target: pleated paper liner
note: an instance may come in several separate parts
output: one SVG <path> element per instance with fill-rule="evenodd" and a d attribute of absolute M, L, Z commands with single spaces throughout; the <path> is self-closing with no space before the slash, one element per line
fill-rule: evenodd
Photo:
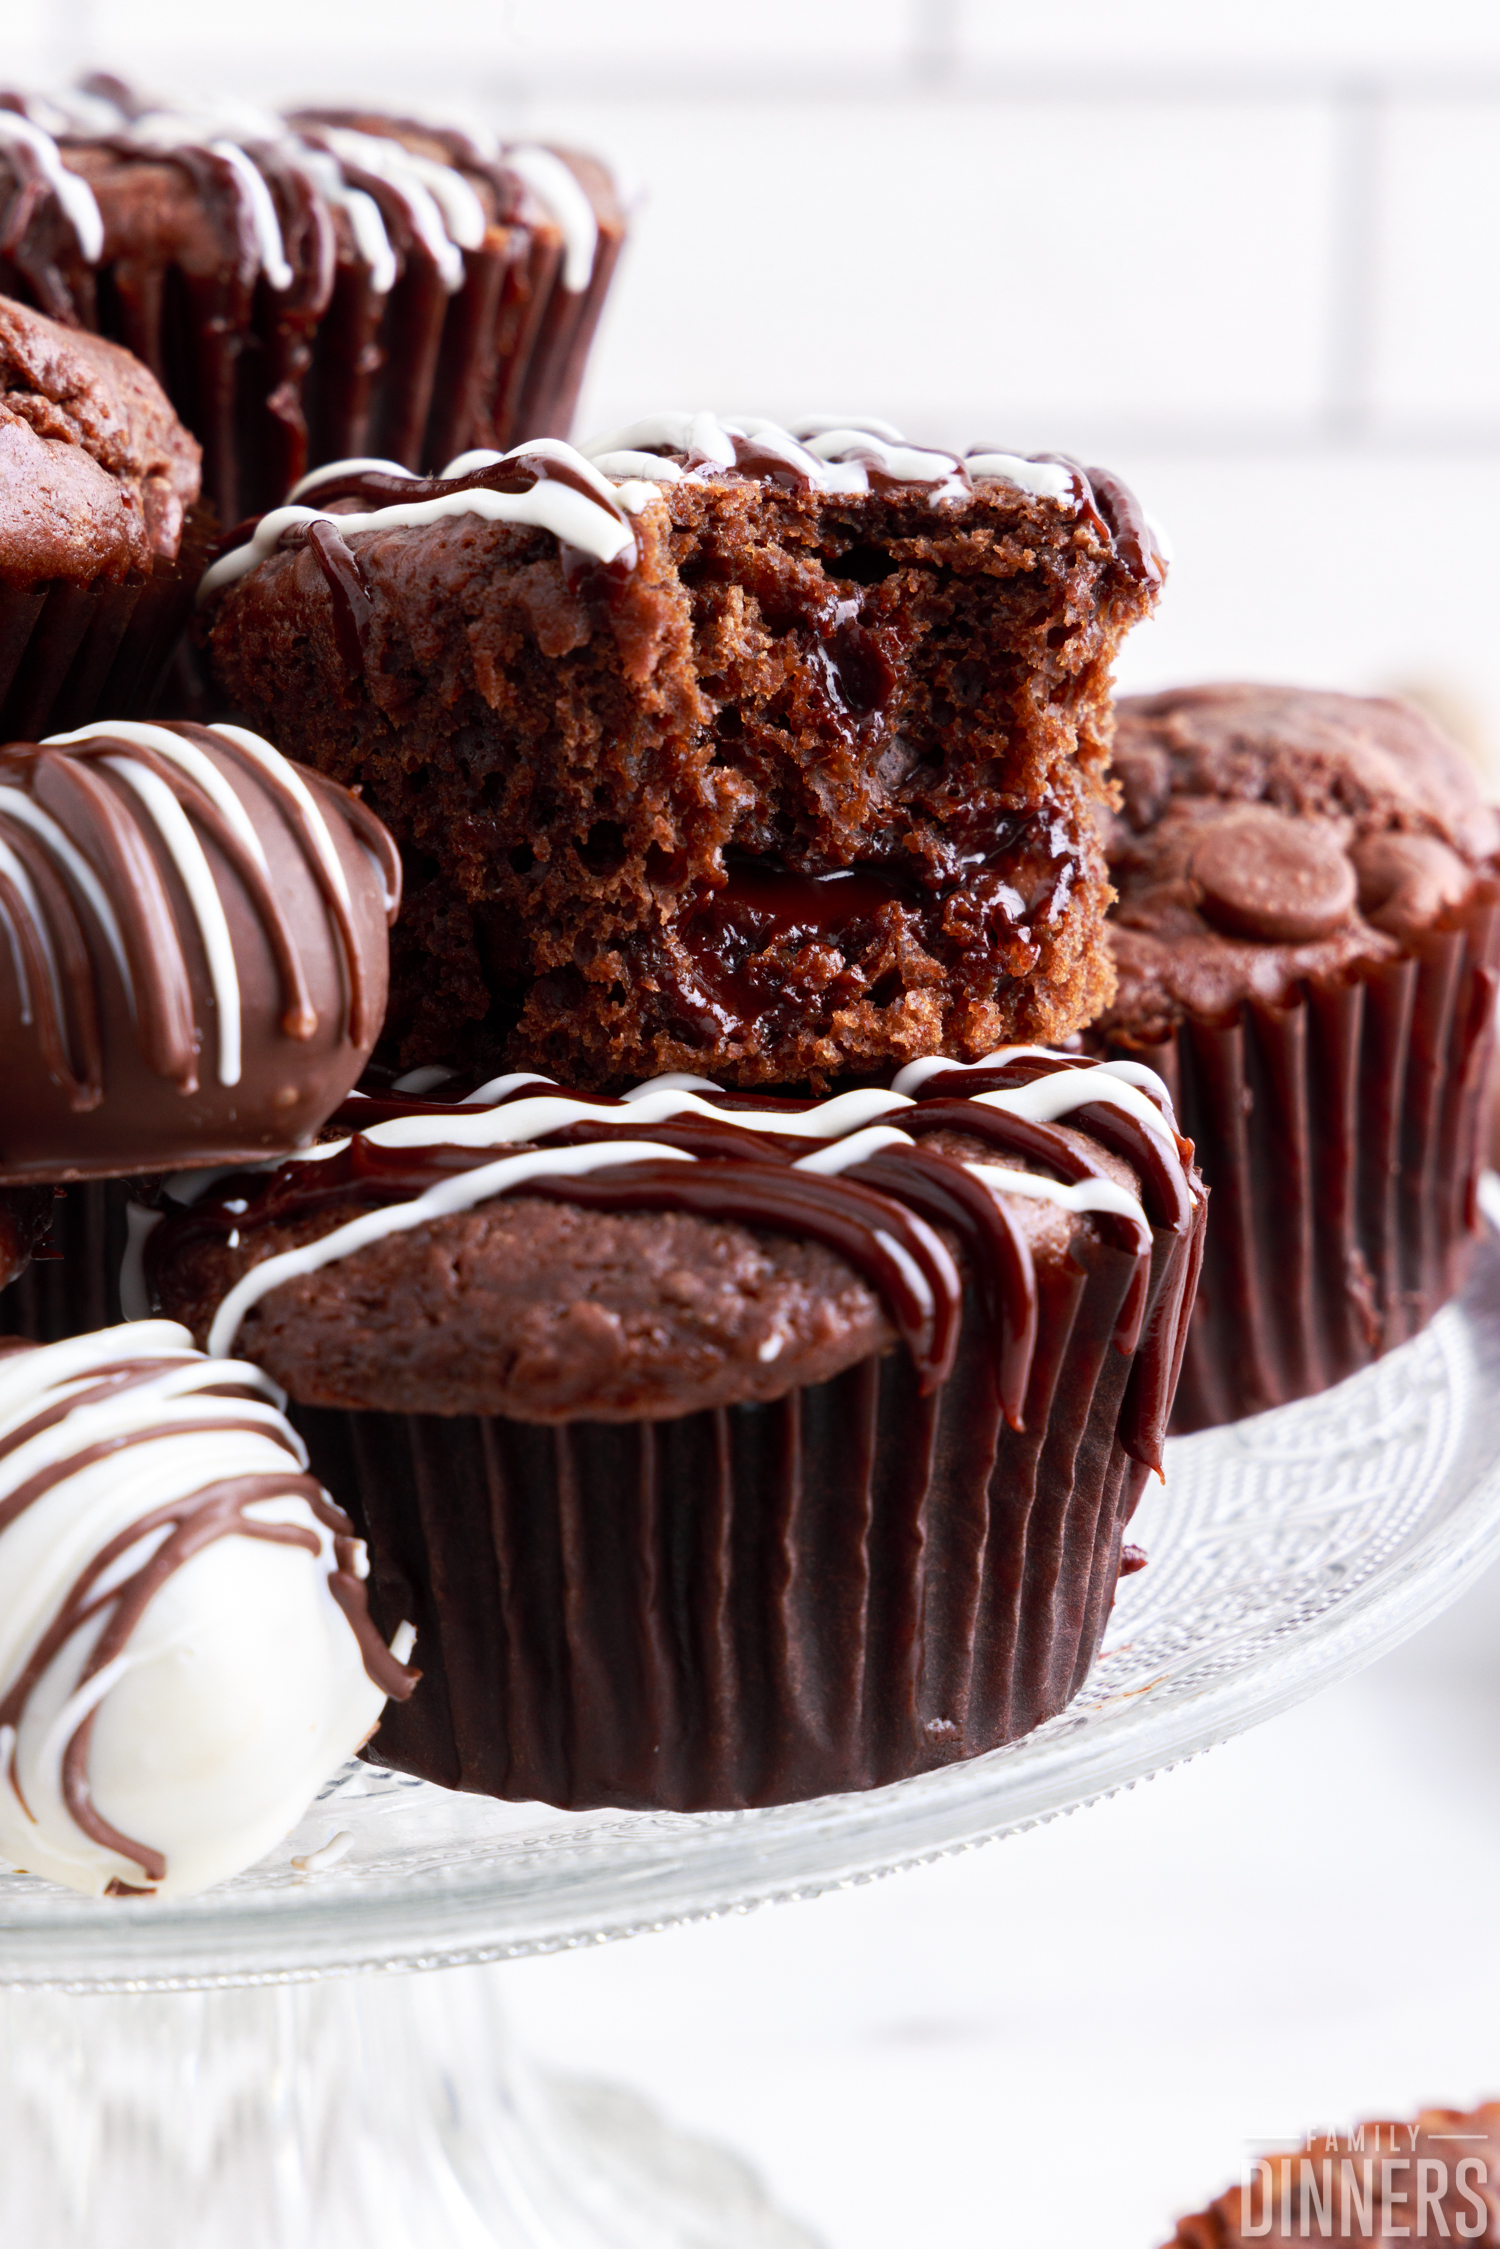
<path fill-rule="evenodd" d="M 1151 1064 L 1167 1081 L 1213 1198 L 1203 1268 L 1171 1426 L 1175 1434 L 1216 1426 L 1322 1391 L 1416 1334 L 1462 1286 L 1478 1218 L 1477 1182 L 1485 1158 L 1487 1095 L 1500 955 L 1500 882 L 1486 878 L 1468 903 L 1394 959 L 1341 978 L 1305 981 L 1286 1008 L 1248 1001 L 1230 1023 L 1186 1019 L 1166 1042 L 1109 1048 Z"/>
<path fill-rule="evenodd" d="M 75 1183 L 56 1192 L 49 1234 L 42 1250 L 10 1285 L 0 1289 L 0 1337 L 19 1336 L 38 1343 L 50 1343 L 115 1325 L 127 1316 L 121 1306 L 120 1282 L 128 1235 L 127 1205 L 141 1190 L 127 1181 Z"/>
<path fill-rule="evenodd" d="M 146 717 L 161 678 L 192 610 L 197 581 L 215 528 L 212 512 L 200 505 L 189 516 L 177 558 L 158 560 L 152 574 L 111 581 L 102 576 L 84 585 L 53 579 L 27 587 L 0 585 L 0 744 L 75 729 L 102 715 L 123 719 Z"/>
<path fill-rule="evenodd" d="M 1120 1440 L 1167 1410 L 1198 1240 L 1158 1233 L 1149 1327 L 1167 1339 L 1158 1399 L 1131 1393 L 1145 1355 L 1121 1353 L 1112 1339 L 1135 1259 L 1102 1243 L 1037 1272 L 1041 1322 L 1021 1433 L 1002 1420 L 992 1345 L 971 1295 L 955 1372 L 935 1396 L 920 1397 L 910 1357 L 901 1349 L 777 1400 L 644 1423 L 537 1425 L 504 1418 L 411 1416 L 291 1407 L 319 1475 L 355 1516 L 372 1549 L 372 1609 L 386 1633 L 414 1621 L 423 1680 L 411 1702 L 388 1710 L 368 1755 L 451 1787 L 568 1807 L 739 1808 L 875 1787 L 995 1748 L 1060 1712 L 1088 1676 L 1114 1594 L 1124 1531 L 1148 1472 Z"/>

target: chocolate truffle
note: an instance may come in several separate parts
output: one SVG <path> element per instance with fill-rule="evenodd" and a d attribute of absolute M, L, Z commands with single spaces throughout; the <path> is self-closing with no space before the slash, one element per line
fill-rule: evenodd
<path fill-rule="evenodd" d="M 158 106 L 114 78 L 96 78 L 82 94 L 0 97 L 0 287 L 76 329 L 96 330 L 125 344 L 149 366 L 205 448 L 205 487 L 225 525 L 277 503 L 310 464 L 354 453 L 433 468 L 462 448 L 567 431 L 590 342 L 624 237 L 624 218 L 607 171 L 590 157 L 527 144 L 509 147 L 448 128 L 367 112 L 310 111 L 287 117 L 231 102 L 187 111 Z"/>
<path fill-rule="evenodd" d="M 974 1060 L 1008 1038 L 1062 1038 L 1098 1013 L 1112 987 L 1101 923 L 1108 893 L 1094 822 L 1110 735 L 1109 671 L 1117 641 L 1155 600 L 1164 566 L 1136 502 L 1107 472 L 987 450 L 964 457 L 907 444 L 885 425 L 726 423 L 706 414 L 656 416 L 578 453 L 549 445 L 453 463 L 444 478 L 417 483 L 351 465 L 319 475 L 204 578 L 206 628 L 218 687 L 297 756 L 363 789 L 403 845 L 412 893 L 395 955 L 389 1046 L 406 1062 L 530 1066 L 600 1087 L 668 1069 L 704 1070 L 735 1084 L 826 1084 L 940 1051 Z"/>
<path fill-rule="evenodd" d="M 373 1730 L 387 1695 L 409 1694 L 415 1678 L 371 1626 L 364 1588 L 365 1556 L 349 1522 L 318 1484 L 266 1378 L 251 1365 L 203 1359 L 180 1327 L 148 1321 L 47 1347 L 0 1343 L 0 1852 L 14 1865 L 93 1895 L 186 1897 L 251 1865 L 293 1825 L 322 1784 Z"/>
<path fill-rule="evenodd" d="M 1141 1058 L 1167 1079 L 1214 1196 L 1204 1270 L 1173 1427 L 1202 1428 L 1318 1391 L 1415 1333 L 1461 1284 L 1473 1228 L 1500 945 L 1499 825 L 1461 752 L 1415 709 L 1390 701 L 1275 687 L 1221 685 L 1122 700 L 1114 755 L 1122 806 L 1109 825 L 1108 858 L 1119 896 L 1109 924 L 1119 992 L 1086 1037 L 1096 1050 Z"/>
<path fill-rule="evenodd" d="M 727 1808 L 874 1786 L 990 1749 L 1054 1715 L 1084 1681 L 1113 1598 L 1126 1522 L 1161 1447 L 1201 1245 L 1204 1198 L 1151 1075 L 1018 1050 L 969 1069 L 917 1064 L 908 1084 L 814 1102 L 743 1096 L 671 1078 L 614 1101 L 512 1076 L 459 1105 L 355 1095 L 343 1113 L 353 1132 L 279 1168 L 226 1177 L 185 1208 L 166 1193 L 144 1251 L 152 1295 L 216 1353 L 239 1350 L 286 1383 L 314 1465 L 371 1542 L 373 1614 L 418 1625 L 425 1678 L 371 1754 L 448 1786 L 563 1804 Z"/>
<path fill-rule="evenodd" d="M 181 556 L 186 520 L 199 492 L 199 451 L 149 372 L 127 352 L 0 297 L 0 739 L 86 721 L 103 705 L 122 717 L 143 706 L 192 601 L 192 579 Z"/>
<path fill-rule="evenodd" d="M 1300 2147 L 1256 2157 L 1248 2167 L 1247 2182 L 1224 2191 L 1207 2209 L 1180 2220 L 1169 2249 L 1247 2249 L 1252 2242 L 1280 2249 L 1312 2239 L 1375 2243 L 1458 2240 L 1500 2249 L 1500 2102 L 1490 2102 L 1470 2112 L 1441 2109 L 1424 2111 L 1413 2121 L 1370 2120 L 1351 2132 L 1311 2131 Z"/>
<path fill-rule="evenodd" d="M 399 867 L 389 837 L 353 795 L 315 773 L 304 774 L 243 728 L 105 723 L 62 737 L 0 748 L 0 1046 L 7 1068 L 0 1118 L 0 1184 L 74 1180 L 253 1159 L 306 1143 L 355 1081 L 379 1029 L 386 988 L 387 921 L 399 902 Z"/>

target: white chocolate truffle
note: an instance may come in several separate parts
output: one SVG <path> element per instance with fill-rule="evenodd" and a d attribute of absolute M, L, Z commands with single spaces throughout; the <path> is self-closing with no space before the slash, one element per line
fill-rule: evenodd
<path fill-rule="evenodd" d="M 388 1693 L 408 1694 L 416 1680 L 380 1641 L 365 1609 L 363 1544 L 306 1468 L 305 1450 L 279 1410 L 280 1392 L 256 1367 L 204 1358 L 177 1324 L 148 1320 L 42 1347 L 0 1344 L 0 1858 L 90 1895 L 187 1897 L 252 1865 L 294 1825 L 325 1780 L 373 1732 Z"/>

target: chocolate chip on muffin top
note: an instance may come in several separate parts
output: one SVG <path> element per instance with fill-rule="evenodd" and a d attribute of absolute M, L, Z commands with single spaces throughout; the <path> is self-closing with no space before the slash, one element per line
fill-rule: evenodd
<path fill-rule="evenodd" d="M 1122 803 L 1108 824 L 1107 851 L 1119 898 L 1110 923 L 1120 989 L 1100 1028 L 1149 1040 L 1186 1014 L 1224 1018 L 1248 998 L 1282 1004 L 1297 981 L 1395 957 L 1410 940 L 1467 900 L 1482 869 L 1500 847 L 1500 824 L 1462 755 L 1421 712 L 1397 702 L 1270 686 L 1216 685 L 1121 700 L 1114 762 Z"/>

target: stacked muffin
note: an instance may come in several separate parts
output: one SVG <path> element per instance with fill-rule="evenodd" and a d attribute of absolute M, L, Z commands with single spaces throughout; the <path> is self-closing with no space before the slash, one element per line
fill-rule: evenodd
<path fill-rule="evenodd" d="M 285 1384 L 315 1475 L 360 1515 L 379 1633 L 416 1625 L 424 1676 L 371 1753 L 451 1784 L 572 1804 L 745 1805 L 881 1783 L 994 1746 L 1057 1712 L 1086 1676 L 1125 1556 L 1123 1530 L 1162 1444 L 1201 1247 L 1205 1202 L 1159 1080 L 1027 1044 L 1077 1031 L 1109 996 L 1102 850 L 1112 651 L 1163 578 L 1153 537 L 1123 486 L 1065 461 L 915 448 L 887 428 L 725 423 L 705 415 L 640 425 L 579 455 L 554 440 L 466 458 L 438 479 L 352 462 L 307 482 L 207 572 L 202 629 L 225 695 L 330 781 L 347 824 L 367 805 L 396 827 L 419 904 L 402 922 L 388 1049 L 418 1073 L 352 1097 L 312 1146 L 334 1079 L 287 1069 L 299 1009 L 267 902 L 295 895 L 295 865 L 258 888 L 214 824 L 201 761 L 243 789 L 247 738 L 234 729 L 142 729 L 24 752 L 29 795 L 60 821 L 85 774 L 127 797 L 136 758 L 160 760 L 240 920 L 270 1019 L 245 1051 L 277 1111 L 188 1089 L 145 1049 L 103 918 L 70 901 L 103 1058 L 84 1068 L 87 1011 L 70 983 L 50 1034 L 66 1083 L 31 1026 L 33 1123 L 0 1146 L 0 1182 L 177 1170 L 104 1219 L 127 1228 L 125 1309 L 170 1311 L 215 1358 L 235 1348 Z M 205 927 L 142 808 L 130 810 L 179 938 Z M 222 1044 L 222 996 L 183 942 L 182 1013 Z M 511 1066 L 461 1102 L 413 1094 L 456 1061 Z M 363 1049 L 351 987 L 336 1050 L 345 1084 Z M 143 922 L 134 892 L 113 901 L 126 955 Z M 77 1325 L 65 1254 L 51 1316 Z M 40 939 L 58 949 L 59 909 L 38 898 Z"/>

